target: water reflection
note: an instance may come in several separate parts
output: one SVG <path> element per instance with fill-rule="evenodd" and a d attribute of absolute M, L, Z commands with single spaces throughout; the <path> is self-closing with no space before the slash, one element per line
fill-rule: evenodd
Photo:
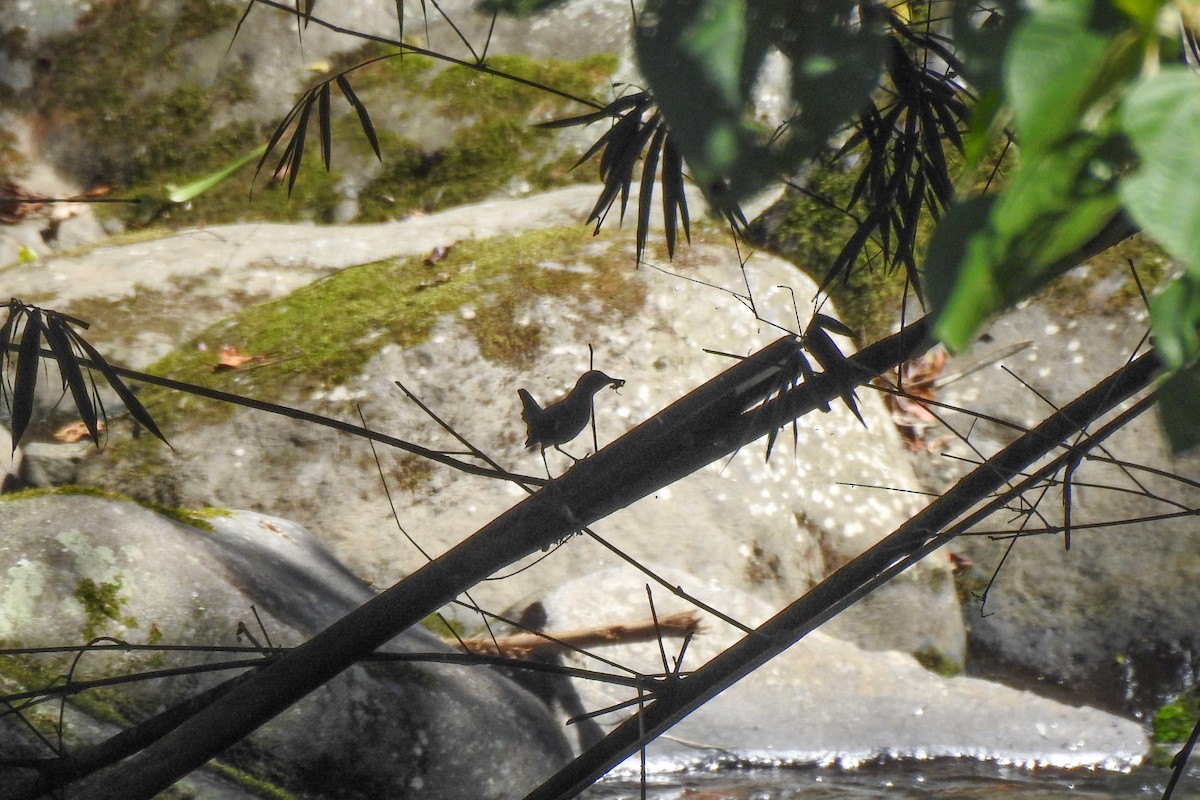
<path fill-rule="evenodd" d="M 650 800 L 991 800 L 1146 800 L 1161 798 L 1169 774 L 1165 768 L 1141 767 L 1124 773 L 1092 770 L 1027 770 L 977 762 L 948 759 L 907 764 L 902 763 L 880 764 L 849 770 L 819 768 L 731 769 L 699 774 L 652 775 L 648 777 L 646 797 Z M 641 796 L 637 778 L 609 779 L 581 795 L 586 800 L 633 800 Z M 1200 768 L 1193 768 L 1176 789 L 1176 798 L 1200 797 Z"/>

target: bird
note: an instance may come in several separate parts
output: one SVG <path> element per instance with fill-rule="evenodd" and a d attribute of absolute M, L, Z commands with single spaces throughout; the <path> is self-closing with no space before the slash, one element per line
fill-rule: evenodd
<path fill-rule="evenodd" d="M 532 394 L 524 388 L 517 389 L 522 405 L 522 417 L 527 429 L 526 448 L 540 447 L 544 463 L 546 463 L 545 449 L 552 446 L 574 461 L 579 460 L 565 451 L 560 446 L 576 438 L 587 425 L 592 413 L 592 397 L 607 385 L 617 390 L 625 384 L 624 380 L 611 377 L 599 370 L 590 370 L 581 375 L 572 390 L 564 397 L 542 408 Z"/>

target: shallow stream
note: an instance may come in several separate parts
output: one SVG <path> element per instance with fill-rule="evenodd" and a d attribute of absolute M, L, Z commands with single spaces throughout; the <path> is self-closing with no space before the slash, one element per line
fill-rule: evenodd
<path fill-rule="evenodd" d="M 648 776 L 646 797 L 650 800 L 983 800 L 1149 800 L 1161 797 L 1170 774 L 1166 768 L 1142 767 L 1126 772 L 1082 770 L 1027 770 L 969 761 L 948 759 L 915 763 L 871 766 L 850 770 L 815 768 L 741 769 L 694 774 L 654 775 Z M 632 800 L 641 796 L 636 776 L 617 779 L 610 778 L 581 795 L 586 800 Z M 1193 767 L 1176 788 L 1175 800 L 1200 797 L 1200 767 Z"/>

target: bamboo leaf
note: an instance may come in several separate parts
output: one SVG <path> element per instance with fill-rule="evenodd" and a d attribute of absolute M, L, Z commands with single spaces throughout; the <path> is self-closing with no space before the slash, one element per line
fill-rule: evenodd
<path fill-rule="evenodd" d="M 100 447 L 99 431 L 97 425 L 97 413 L 92 401 L 87 382 L 80 367 L 72 345 L 71 334 L 64 321 L 55 314 L 48 312 L 45 329 L 45 337 L 58 365 L 64 388 L 69 388 L 76 408 L 96 447 Z"/>
<path fill-rule="evenodd" d="M 255 169 L 255 179 L 257 178 L 267 160 L 292 123 L 305 101 L 303 99 L 291 108 L 288 113 L 275 129 Z M 283 162 L 281 160 L 280 168 Z"/>
<path fill-rule="evenodd" d="M 93 368 L 100 372 L 128 410 L 132 418 L 144 427 L 151 433 L 170 447 L 170 444 L 153 419 L 131 390 L 126 385 L 98 351 L 83 338 L 75 334 L 72 339 L 84 352 L 92 363 Z"/>
<path fill-rule="evenodd" d="M 38 374 L 40 337 L 42 330 L 42 318 L 40 308 L 27 308 L 23 316 L 25 317 L 24 328 L 19 346 L 13 386 L 11 425 L 11 432 L 14 451 L 25 432 L 32 415 Z"/>
<path fill-rule="evenodd" d="M 316 98 L 315 93 L 310 93 L 299 118 L 295 135 L 289 148 L 291 152 L 290 169 L 288 177 L 288 196 L 290 196 L 299 173 L 303 156 L 305 139 L 310 115 Z"/>
<path fill-rule="evenodd" d="M 638 92 L 620 97 L 599 110 L 578 116 L 538 123 L 533 127 L 547 129 L 553 129 L 586 125 L 608 118 L 620 116 L 623 111 L 640 106 L 643 110 L 651 103 L 648 92 Z"/>
<path fill-rule="evenodd" d="M 11 299 L 6 305 L 8 311 L 4 323 L 0 327 L 0 404 L 11 408 L 8 404 L 9 399 L 8 384 L 6 377 L 9 364 L 12 358 L 10 347 L 16 324 L 17 318 L 23 315 L 23 305 L 15 299 Z"/>
<path fill-rule="evenodd" d="M 321 154 L 326 170 L 330 171 L 331 161 L 332 139 L 330 106 L 331 90 L 331 85 L 327 82 L 320 87 L 318 95 L 318 119 L 320 131 Z"/>
<path fill-rule="evenodd" d="M 366 107 L 358 98 L 347 78 L 343 75 L 338 75 L 336 80 L 343 95 L 355 110 L 359 118 L 360 125 L 377 158 L 381 161 L 382 159 L 378 138 Z"/>
<path fill-rule="evenodd" d="M 669 134 L 664 145 L 662 180 L 665 235 L 669 257 L 673 258 L 677 236 L 677 217 L 682 226 L 686 238 L 690 245 L 690 223 L 685 192 L 682 155 L 672 138 Z"/>
<path fill-rule="evenodd" d="M 641 263 L 649 230 L 650 216 L 655 178 L 657 171 L 660 155 L 666 133 L 666 126 L 659 124 L 650 142 L 643 165 L 638 204 L 638 219 L 636 235 L 636 262 Z"/>

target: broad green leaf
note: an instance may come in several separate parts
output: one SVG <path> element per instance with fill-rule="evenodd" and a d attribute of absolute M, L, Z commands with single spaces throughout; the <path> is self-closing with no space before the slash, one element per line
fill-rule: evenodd
<path fill-rule="evenodd" d="M 1003 304 L 1002 297 L 989 256 L 989 235 L 988 224 L 996 197 L 976 197 L 958 204 L 949 211 L 935 232 L 927 251 L 924 282 L 935 319 L 933 335 L 953 351 L 962 350 L 969 345 L 982 321 Z"/>
<path fill-rule="evenodd" d="M 1123 185 L 1122 198 L 1134 220 L 1173 255 L 1183 261 L 1187 270 L 1200 276 L 1200 159 L 1196 147 L 1200 130 L 1200 79 L 1185 66 L 1166 69 L 1134 86 L 1122 106 L 1119 122 L 1141 161 L 1140 167 Z"/>
<path fill-rule="evenodd" d="M 639 64 L 695 181 L 717 206 L 726 209 L 814 155 L 840 126 L 869 100 L 882 65 L 883 39 L 876 20 L 858 20 L 856 4 L 843 0 L 811 0 L 805 4 L 785 0 L 648 0 L 640 16 L 634 42 Z M 800 111 L 777 144 L 767 145 L 771 133 L 746 113 L 752 102 L 751 91 L 760 76 L 765 54 L 774 46 L 791 61 L 792 91 Z"/>
<path fill-rule="evenodd" d="M 1004 90 L 1013 109 L 1019 144 L 1026 151 L 1046 147 L 1078 129 L 1095 81 L 1104 66 L 1111 42 L 1108 36 L 1087 29 L 1088 10 L 1092 4 L 1087 0 L 1052 0 L 1036 13 L 1022 21 L 1015 32 L 1004 58 Z"/>
<path fill-rule="evenodd" d="M 1103 138 L 1079 136 L 1036 158 L 1023 159 L 998 196 L 972 199 L 951 210 L 934 235 L 927 257 L 926 287 L 935 317 L 934 334 L 952 350 L 965 349 L 987 317 L 1025 298 L 1074 265 L 1070 256 L 1101 230 L 1119 208 L 1119 199 L 1113 186 L 1093 175 L 1098 161 L 1102 165 L 1109 142 Z"/>
<path fill-rule="evenodd" d="M 1177 455 L 1200 445 L 1200 363 L 1195 363 L 1170 375 L 1156 388 L 1156 398 L 1160 420 L 1173 452 Z"/>
<path fill-rule="evenodd" d="M 1197 333 L 1197 327 L 1200 323 L 1200 278 L 1193 273 L 1185 273 L 1156 296 L 1151 303 L 1151 318 L 1155 346 L 1165 369 L 1169 371 L 1177 370 L 1194 361 L 1200 356 L 1200 340 Z"/>

